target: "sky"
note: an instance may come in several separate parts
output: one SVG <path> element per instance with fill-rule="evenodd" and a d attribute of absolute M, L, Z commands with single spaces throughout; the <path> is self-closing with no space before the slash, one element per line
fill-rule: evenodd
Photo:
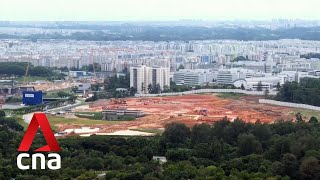
<path fill-rule="evenodd" d="M 79 21 L 170 21 L 186 19 L 199 20 L 253 20 L 288 19 L 320 20 L 320 0 L 0 0 L 0 21 Z"/>

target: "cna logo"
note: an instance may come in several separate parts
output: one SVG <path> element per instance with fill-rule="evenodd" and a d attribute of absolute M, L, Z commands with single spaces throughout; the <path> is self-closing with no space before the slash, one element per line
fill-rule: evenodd
<path fill-rule="evenodd" d="M 17 152 L 28 152 L 33 141 L 39 128 L 42 130 L 45 139 L 48 144 L 33 151 L 36 152 L 60 152 L 61 150 L 50 126 L 48 119 L 44 113 L 35 113 L 26 131 L 19 148 Z M 47 158 L 53 158 L 47 161 L 47 167 L 52 170 L 56 170 L 61 168 L 61 158 L 59 154 L 55 153 L 49 153 Z M 35 153 L 37 154 L 32 154 L 31 160 L 32 164 L 32 169 L 37 169 L 37 159 L 40 159 L 40 168 L 45 170 L 46 164 L 46 158 L 44 154 L 40 153 Z M 18 168 L 22 170 L 26 170 L 30 169 L 30 165 L 22 165 L 22 158 L 30 158 L 30 154 L 26 153 L 20 153 L 17 157 L 17 164 Z"/>

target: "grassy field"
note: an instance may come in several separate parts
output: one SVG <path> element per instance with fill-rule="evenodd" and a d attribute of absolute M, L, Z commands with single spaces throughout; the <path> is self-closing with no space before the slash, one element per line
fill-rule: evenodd
<path fill-rule="evenodd" d="M 244 96 L 246 96 L 246 94 L 234 93 L 219 93 L 218 92 L 217 97 L 224 99 L 239 99 Z"/>
<path fill-rule="evenodd" d="M 164 130 L 158 129 L 148 129 L 141 128 L 137 129 L 129 129 L 131 130 L 144 132 L 149 133 L 153 133 L 159 135 L 161 135 L 162 134 Z"/>
<path fill-rule="evenodd" d="M 39 80 L 47 80 L 47 78 L 46 77 L 32 76 L 27 76 L 25 81 L 28 82 L 33 82 Z M 14 80 L 18 81 L 20 83 L 22 83 L 24 81 L 24 77 L 22 76 L 23 77 L 19 77 Z"/>
<path fill-rule="evenodd" d="M 320 120 L 320 115 L 319 111 L 316 111 L 305 109 L 294 108 L 293 110 L 288 113 L 288 115 L 293 115 L 293 116 L 298 113 L 300 112 L 301 113 L 303 118 L 306 120 L 308 120 L 313 116 Z"/>
<path fill-rule="evenodd" d="M 62 92 L 71 93 L 72 89 L 71 88 L 67 88 L 65 89 L 61 89 L 53 91 L 48 91 L 45 96 L 47 98 L 58 98 L 58 97 L 57 93 L 61 91 Z"/>
<path fill-rule="evenodd" d="M 47 117 L 53 130 L 57 130 L 58 126 L 58 124 L 75 125 L 96 125 L 100 124 L 102 125 L 115 124 L 121 122 L 119 121 L 110 121 L 94 120 L 82 118 L 66 118 L 58 116 L 53 116 L 47 115 Z M 24 130 L 26 130 L 28 126 L 28 124 L 24 122 L 22 118 L 17 116 L 17 122 L 24 127 Z"/>
<path fill-rule="evenodd" d="M 23 117 L 18 117 L 17 120 L 18 123 L 23 126 L 25 131 L 26 131 L 26 130 L 28 126 L 29 125 L 25 122 L 24 121 L 22 118 Z"/>
<path fill-rule="evenodd" d="M 102 125 L 115 124 L 120 122 L 118 121 L 110 121 L 94 120 L 83 118 L 66 118 L 58 116 L 51 116 L 49 115 L 47 116 L 51 126 L 54 130 L 57 130 L 58 124 L 75 125 L 96 125 L 100 124 Z"/>

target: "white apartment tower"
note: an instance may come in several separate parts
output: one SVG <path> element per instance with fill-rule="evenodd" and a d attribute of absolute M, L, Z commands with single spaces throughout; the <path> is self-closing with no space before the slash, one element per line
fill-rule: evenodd
<path fill-rule="evenodd" d="M 144 65 L 142 65 L 138 67 L 130 67 L 130 87 L 132 87 L 136 88 L 137 92 L 137 93 L 142 94 L 148 93 L 148 85 L 150 84 L 155 87 L 158 83 L 160 86 L 161 90 L 163 90 L 165 85 L 166 86 L 170 87 L 170 68 L 156 67 L 148 67 Z"/>

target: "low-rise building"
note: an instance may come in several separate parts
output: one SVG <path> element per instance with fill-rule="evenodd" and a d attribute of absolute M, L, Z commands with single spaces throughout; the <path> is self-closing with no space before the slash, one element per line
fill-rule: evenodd
<path fill-rule="evenodd" d="M 241 68 L 233 68 L 229 69 L 223 69 L 219 70 L 217 76 L 217 81 L 215 81 L 219 84 L 223 84 L 232 85 L 236 80 L 240 79 L 244 79 L 249 78 L 254 76 L 255 72 L 252 70 L 245 69 Z"/>
<path fill-rule="evenodd" d="M 69 71 L 69 76 L 72 77 L 78 77 L 85 76 L 88 74 L 84 71 Z"/>
<path fill-rule="evenodd" d="M 197 69 L 193 70 L 189 69 L 182 69 L 173 73 L 173 81 L 178 85 L 191 85 L 189 86 L 200 85 L 205 84 L 209 82 L 213 82 L 217 77 L 217 72 L 209 69 Z"/>

